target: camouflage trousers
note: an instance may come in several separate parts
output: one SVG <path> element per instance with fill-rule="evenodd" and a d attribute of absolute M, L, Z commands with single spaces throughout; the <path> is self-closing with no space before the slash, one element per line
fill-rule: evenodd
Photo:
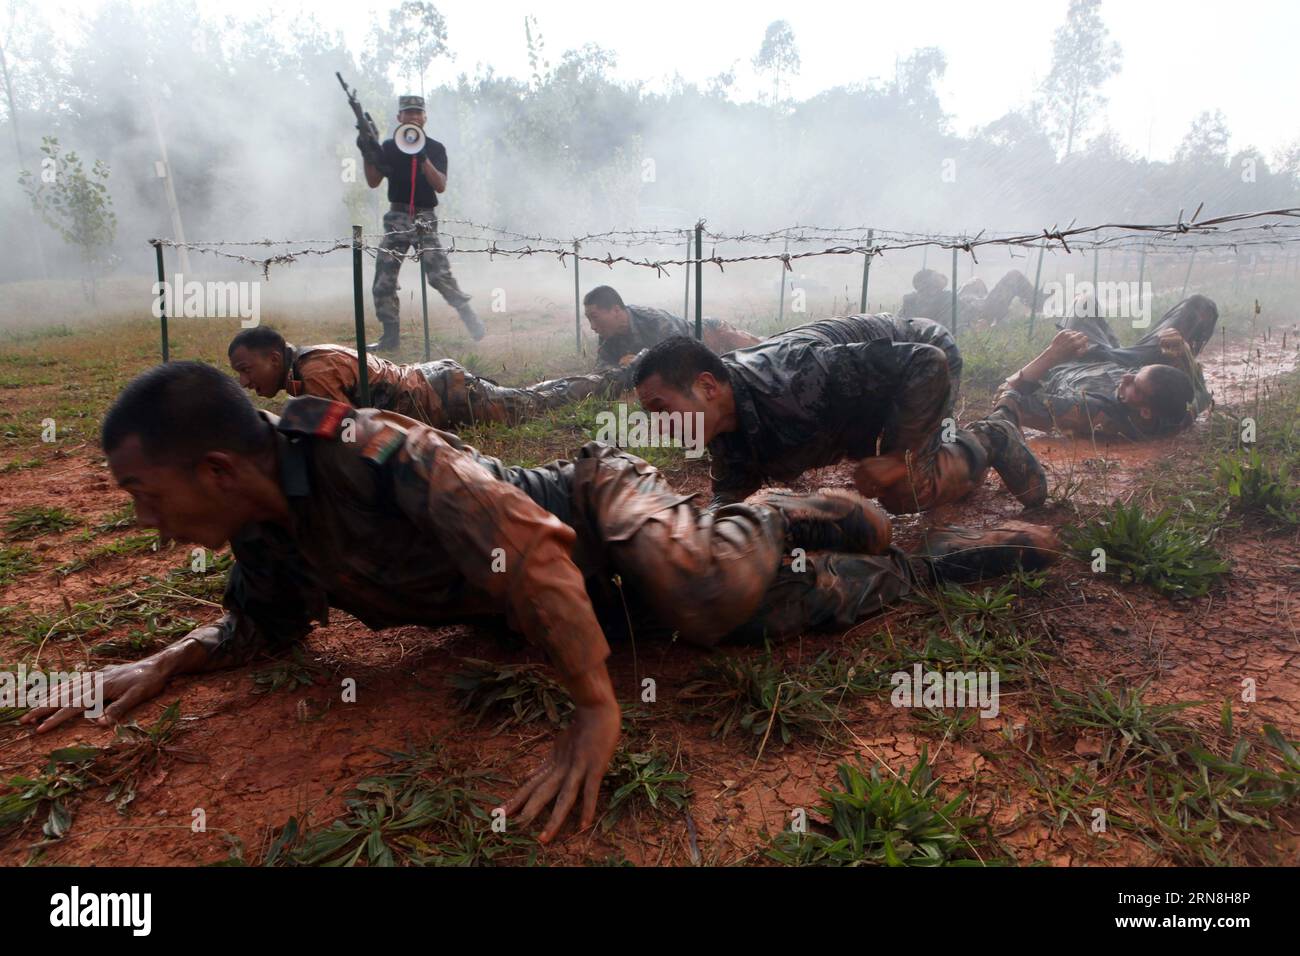
<path fill-rule="evenodd" d="M 574 560 L 586 577 L 588 591 L 607 634 L 678 636 L 689 643 L 711 646 L 726 640 L 780 640 L 817 627 L 846 626 L 909 593 L 917 579 L 905 554 L 895 548 L 880 556 L 819 552 L 793 554 L 786 536 L 787 521 L 780 509 L 764 503 L 735 504 L 706 512 L 692 496 L 676 493 L 653 465 L 605 443 L 589 442 L 572 459 L 537 468 L 506 467 L 484 458 L 485 465 L 577 531 Z"/>
<path fill-rule="evenodd" d="M 423 261 L 427 281 L 453 308 L 460 309 L 472 298 L 461 290 L 451 272 L 449 261 L 441 246 L 437 231 L 437 220 L 434 211 L 417 211 L 414 221 L 407 210 L 390 210 L 383 217 L 384 236 L 378 252 L 372 290 L 376 315 L 385 328 L 399 324 L 398 275 L 404 257 L 413 244 Z"/>
<path fill-rule="evenodd" d="M 415 366 L 423 380 L 423 386 L 429 390 L 420 401 L 412 403 L 412 411 L 398 410 L 435 427 L 444 429 L 489 422 L 515 425 L 534 415 L 579 402 L 589 397 L 614 398 L 623 390 L 625 375 L 622 369 L 556 379 L 521 388 L 503 386 L 487 378 L 475 375 L 453 360 L 444 358 Z"/>

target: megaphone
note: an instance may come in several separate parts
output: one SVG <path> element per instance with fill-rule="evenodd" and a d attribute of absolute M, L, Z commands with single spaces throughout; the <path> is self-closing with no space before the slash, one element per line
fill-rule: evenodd
<path fill-rule="evenodd" d="M 415 155 L 421 153 L 425 146 L 426 138 L 424 131 L 420 126 L 412 123 L 407 123 L 398 126 L 394 133 L 394 141 L 398 149 L 403 153 L 409 155 Z"/>

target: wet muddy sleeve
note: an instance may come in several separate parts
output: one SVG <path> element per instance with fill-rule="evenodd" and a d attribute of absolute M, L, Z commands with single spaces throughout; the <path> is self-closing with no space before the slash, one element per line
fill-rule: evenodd
<path fill-rule="evenodd" d="M 601 664 L 610 652 L 572 554 L 576 533 L 513 486 L 498 480 L 468 454 L 437 441 L 428 434 L 412 435 L 390 465 L 397 506 L 410 520 L 443 545 L 471 586 L 484 592 L 502 606 L 510 623 L 533 643 L 545 649 L 558 670 L 567 677 Z"/>
<path fill-rule="evenodd" d="M 351 405 L 359 376 L 355 365 L 349 357 L 333 355 L 307 356 L 299 362 L 299 369 L 305 394 L 328 399 Z"/>

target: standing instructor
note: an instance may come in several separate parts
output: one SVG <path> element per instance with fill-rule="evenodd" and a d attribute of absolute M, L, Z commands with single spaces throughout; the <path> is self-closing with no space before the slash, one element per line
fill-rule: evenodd
<path fill-rule="evenodd" d="M 375 310 L 383 328 L 382 337 L 368 348 L 389 351 L 397 350 L 400 336 L 398 275 L 403 257 L 414 242 L 423 260 L 428 281 L 457 312 L 476 342 L 486 333 L 482 323 L 469 303 L 470 297 L 461 290 L 451 272 L 450 265 L 438 239 L 436 211 L 437 194 L 446 190 L 448 162 L 445 146 L 431 137 L 426 137 L 424 149 L 413 156 L 403 153 L 392 138 L 385 140 L 381 147 L 386 168 L 382 171 L 367 158 L 365 165 L 366 184 L 375 189 L 387 178 L 390 207 L 383 219 L 384 235 L 378 255 L 373 286 Z M 398 125 L 413 124 L 423 129 L 427 117 L 422 96 L 404 95 L 399 98 Z"/>

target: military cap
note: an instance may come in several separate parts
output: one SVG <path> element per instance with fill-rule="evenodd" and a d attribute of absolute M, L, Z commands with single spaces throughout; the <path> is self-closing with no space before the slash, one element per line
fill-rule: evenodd
<path fill-rule="evenodd" d="M 399 112 L 407 110 L 416 110 L 425 111 L 425 102 L 423 96 L 412 95 L 407 95 L 399 96 Z"/>

